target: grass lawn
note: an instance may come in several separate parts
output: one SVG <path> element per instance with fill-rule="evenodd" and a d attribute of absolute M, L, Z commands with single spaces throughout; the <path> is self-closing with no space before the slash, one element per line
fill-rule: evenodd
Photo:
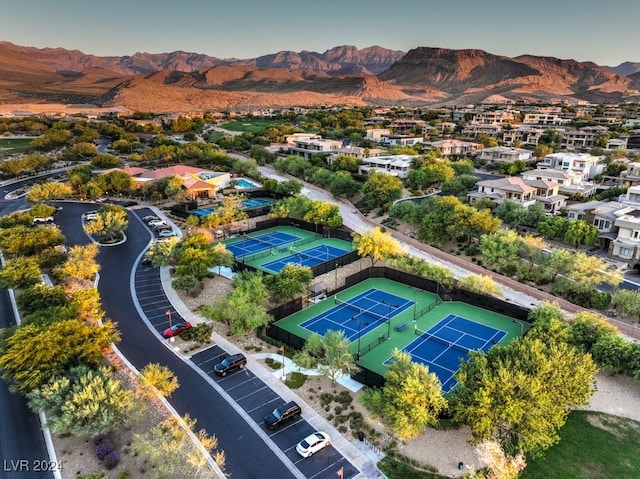
<path fill-rule="evenodd" d="M 219 126 L 225 129 L 232 131 L 248 132 L 256 134 L 262 133 L 268 126 L 277 123 L 271 120 L 264 120 L 259 120 L 234 121 L 225 123 Z"/>
<path fill-rule="evenodd" d="M 6 149 L 10 153 L 18 153 L 27 151 L 31 149 L 31 143 L 33 140 L 33 138 L 14 138 L 10 139 L 4 138 L 0 138 L 0 149 Z"/>
<path fill-rule="evenodd" d="M 565 426 L 560 432 L 561 440 L 557 445 L 546 451 L 543 457 L 535 459 L 528 459 L 528 465 L 520 479 L 592 479 L 601 478 L 636 479 L 640 477 L 640 423 L 632 420 L 600 413 L 578 411 L 571 413 Z"/>

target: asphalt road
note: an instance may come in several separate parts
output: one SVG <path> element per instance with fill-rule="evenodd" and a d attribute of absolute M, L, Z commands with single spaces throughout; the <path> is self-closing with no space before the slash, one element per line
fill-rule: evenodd
<path fill-rule="evenodd" d="M 137 258 L 145 248 L 151 238 L 149 230 L 134 214 L 130 214 L 130 222 L 127 231 L 128 241 L 118 246 L 102 248 L 98 258 L 101 265 L 99 289 L 107 318 L 117 322 L 123 339 L 117 346 L 126 358 L 139 370 L 150 363 L 157 363 L 167 367 L 177 376 L 180 386 L 168 400 L 180 415 L 188 414 L 197 421 L 196 428 L 203 429 L 217 437 L 220 449 L 224 450 L 227 459 L 225 471 L 233 477 L 252 479 L 269 477 L 286 479 L 296 477 L 225 399 L 212 388 L 205 378 L 165 346 L 162 340 L 149 329 L 140 316 L 131 297 L 130 273 Z M 93 204 L 65 203 L 64 212 L 58 222 L 69 246 L 88 243 L 88 238 L 79 226 L 82 212 L 96 208 Z"/>

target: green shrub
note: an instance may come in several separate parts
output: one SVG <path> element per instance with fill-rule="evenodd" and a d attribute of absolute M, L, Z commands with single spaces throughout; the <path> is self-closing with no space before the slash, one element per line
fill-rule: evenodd
<path fill-rule="evenodd" d="M 304 374 L 297 372 L 292 372 L 289 377 L 290 378 L 285 381 L 285 385 L 291 389 L 296 389 L 300 387 L 306 382 L 307 376 Z"/>

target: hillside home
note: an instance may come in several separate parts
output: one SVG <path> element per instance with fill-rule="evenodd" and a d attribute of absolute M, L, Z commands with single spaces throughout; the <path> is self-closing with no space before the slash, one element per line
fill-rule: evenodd
<path fill-rule="evenodd" d="M 331 154 L 327 157 L 327 161 L 330 166 L 335 158 L 341 155 L 350 156 L 354 157 L 359 160 L 372 157 L 378 157 L 386 154 L 386 150 L 378 148 L 365 148 L 352 145 L 344 145 L 340 147 L 333 150 Z"/>
<path fill-rule="evenodd" d="M 395 155 L 372 157 L 362 159 L 362 163 L 359 168 L 359 174 L 367 174 L 375 172 L 387 174 L 401 178 L 406 179 L 411 168 L 412 162 L 416 156 L 408 155 L 402 154 L 404 155 Z"/>
<path fill-rule="evenodd" d="M 485 135 L 490 137 L 495 138 L 499 135 L 502 129 L 500 125 L 493 124 L 489 124 L 475 123 L 473 122 L 465 125 L 461 133 L 464 137 L 475 138 L 480 135 Z"/>
<path fill-rule="evenodd" d="M 366 132 L 366 139 L 368 139 L 374 142 L 379 143 L 381 142 L 383 136 L 391 134 L 391 130 L 385 128 L 383 129 L 367 129 Z"/>
<path fill-rule="evenodd" d="M 533 160 L 533 152 L 530 150 L 518 148 L 502 146 L 492 147 L 481 149 L 476 157 L 481 160 L 487 163 L 511 163 L 517 161 L 521 161 L 528 162 Z"/>
<path fill-rule="evenodd" d="M 640 206 L 640 185 L 635 185 L 629 187 L 626 193 L 618 197 L 618 201 L 627 205 Z"/>
<path fill-rule="evenodd" d="M 617 234 L 615 239 L 611 241 L 609 252 L 611 256 L 616 257 L 628 262 L 630 267 L 635 269 L 640 266 L 640 208 L 636 207 L 629 207 L 616 211 L 614 214 L 616 217 L 613 227 L 617 228 Z"/>
<path fill-rule="evenodd" d="M 472 156 L 483 148 L 483 144 L 469 142 L 453 139 L 429 142 L 425 142 L 422 151 L 424 152 L 439 149 L 444 157 L 461 157 Z"/>
<path fill-rule="evenodd" d="M 476 124 L 499 125 L 505 125 L 513 123 L 518 119 L 519 112 L 512 110 L 497 110 L 493 111 L 485 111 L 477 113 L 473 117 L 472 122 Z"/>
<path fill-rule="evenodd" d="M 380 144 L 386 147 L 390 147 L 397 146 L 401 147 L 406 146 L 411 146 L 416 144 L 420 144 L 424 142 L 424 136 L 408 135 L 402 135 L 388 134 L 386 135 L 382 135 L 380 140 Z"/>
<path fill-rule="evenodd" d="M 536 165 L 538 169 L 557 169 L 565 171 L 576 172 L 581 174 L 583 180 L 589 180 L 600 174 L 604 171 L 604 156 L 594 156 L 584 153 L 554 153 L 545 156 L 544 160 Z"/>
<path fill-rule="evenodd" d="M 537 126 L 525 125 L 521 125 L 514 129 L 503 131 L 503 142 L 508 145 L 513 145 L 517 143 L 524 145 L 537 145 L 540 138 L 546 130 Z"/>
<path fill-rule="evenodd" d="M 510 200 L 515 202 L 526 208 L 537 202 L 543 205 L 545 212 L 549 214 L 557 214 L 561 208 L 565 206 L 567 197 L 559 194 L 558 190 L 559 186 L 557 183 L 541 180 L 526 181 L 522 178 L 516 177 L 508 177 L 494 180 L 485 180 L 477 183 L 478 190 L 468 193 L 469 200 L 472 204 L 481 199 L 488 199 L 497 204 L 501 204 L 506 200 Z"/>
<path fill-rule="evenodd" d="M 571 205 L 566 208 L 568 220 L 583 220 L 588 224 L 596 227 L 599 232 L 599 247 L 605 251 L 609 252 L 612 242 L 617 238 L 618 228 L 615 224 L 617 217 L 615 213 L 628 207 L 620 202 L 612 201 L 592 201 L 585 203 L 579 203 Z"/>
<path fill-rule="evenodd" d="M 456 127 L 456 124 L 452 122 L 443 121 L 434 125 L 434 127 L 438 133 L 442 135 L 443 134 L 450 133 L 454 131 Z"/>
<path fill-rule="evenodd" d="M 622 136 L 621 137 L 613 138 L 608 140 L 606 147 L 607 150 L 626 149 L 627 149 L 628 136 Z"/>
<path fill-rule="evenodd" d="M 288 152 L 293 155 L 299 155 L 306 159 L 310 159 L 315 154 L 323 153 L 328 154 L 332 152 L 343 145 L 343 141 L 324 139 L 320 137 L 311 139 L 297 138 L 293 140 L 293 145 L 288 147 Z"/>
<path fill-rule="evenodd" d="M 567 130 L 562 132 L 560 145 L 562 149 L 571 150 L 579 150 L 587 148 L 591 148 L 594 146 L 597 135 L 589 131 L 585 131 L 581 129 L 576 130 Z"/>
<path fill-rule="evenodd" d="M 398 119 L 391 122 L 387 127 L 395 134 L 404 135 L 408 134 L 409 135 L 420 133 L 423 135 L 425 134 L 425 127 L 427 126 L 427 122 L 423 120 L 405 119 Z"/>
<path fill-rule="evenodd" d="M 562 117 L 556 114 L 534 113 L 529 113 L 525 115 L 523 121 L 523 125 L 550 126 L 564 126 L 568 125 L 572 120 L 566 117 Z"/>
<path fill-rule="evenodd" d="M 579 194 L 590 197 L 596 194 L 599 185 L 596 183 L 584 181 L 581 174 L 577 172 L 573 172 L 556 169 L 537 169 L 524 172 L 520 175 L 526 181 L 543 180 L 553 182 L 559 184 L 559 192 L 564 194 L 571 195 Z"/>

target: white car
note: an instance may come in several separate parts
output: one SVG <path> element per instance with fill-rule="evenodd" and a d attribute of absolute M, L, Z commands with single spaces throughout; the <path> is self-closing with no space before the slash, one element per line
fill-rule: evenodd
<path fill-rule="evenodd" d="M 303 457 L 309 457 L 318 451 L 331 444 L 330 436 L 325 432 L 317 431 L 312 434 L 308 436 L 301 441 L 296 445 L 296 451 Z"/>
<path fill-rule="evenodd" d="M 177 236 L 176 232 L 171 229 L 169 230 L 162 230 L 158 232 L 158 236 L 161 237 L 170 237 Z"/>
<path fill-rule="evenodd" d="M 147 224 L 150 227 L 166 225 L 166 222 L 162 220 L 154 220 L 147 222 Z"/>

